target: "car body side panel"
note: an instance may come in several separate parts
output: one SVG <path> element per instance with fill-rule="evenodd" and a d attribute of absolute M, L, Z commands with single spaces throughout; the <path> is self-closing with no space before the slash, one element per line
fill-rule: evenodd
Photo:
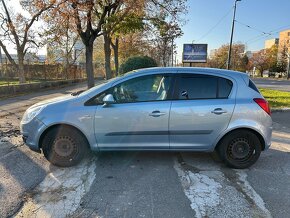
<path fill-rule="evenodd" d="M 169 130 L 170 132 L 170 148 L 174 149 L 179 148 L 194 150 L 210 150 L 215 140 L 219 134 L 227 129 L 229 123 L 234 109 L 235 101 L 234 99 L 216 99 L 212 100 L 195 100 L 173 101 L 171 109 Z M 218 115 L 211 112 L 216 108 L 221 108 L 228 113 Z"/>
<path fill-rule="evenodd" d="M 102 150 L 107 149 L 111 150 L 114 149 L 123 149 L 127 147 L 129 149 L 135 148 L 140 149 L 140 148 L 165 149 L 169 149 L 168 130 L 168 120 L 171 101 L 158 101 L 154 102 L 142 102 L 136 103 L 114 104 L 106 106 L 98 106 L 95 116 L 95 133 L 99 148 Z M 153 111 L 160 111 L 163 115 L 158 117 L 150 116 Z"/>

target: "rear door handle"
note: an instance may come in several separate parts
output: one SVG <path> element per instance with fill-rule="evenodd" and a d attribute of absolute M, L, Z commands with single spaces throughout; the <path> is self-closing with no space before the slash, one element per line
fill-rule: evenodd
<path fill-rule="evenodd" d="M 217 108 L 212 111 L 210 112 L 215 114 L 217 115 L 220 115 L 226 113 L 227 113 L 227 111 L 222 109 L 223 108 Z"/>
<path fill-rule="evenodd" d="M 155 110 L 157 111 L 153 111 L 153 112 L 148 115 L 154 117 L 159 117 L 164 115 L 167 113 L 162 112 Z"/>

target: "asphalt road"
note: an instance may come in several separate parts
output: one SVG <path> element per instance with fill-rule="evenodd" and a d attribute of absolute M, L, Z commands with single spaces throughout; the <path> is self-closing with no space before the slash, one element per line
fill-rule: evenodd
<path fill-rule="evenodd" d="M 19 133 L 19 125 L 20 119 L 27 107 L 41 100 L 66 94 L 83 86 L 54 90 L 22 96 L 0 101 L 0 217 L 14 216 L 19 217 L 159 217 L 282 217 L 289 217 L 290 211 L 290 112 L 273 113 L 274 126 L 273 143 L 272 148 L 262 154 L 258 162 L 248 170 L 233 170 L 224 166 L 214 154 L 196 153 L 146 152 L 108 152 L 89 155 L 79 166 L 68 168 L 59 168 L 51 165 L 39 154 L 31 151 L 23 145 Z"/>
<path fill-rule="evenodd" d="M 267 88 L 277 90 L 283 91 L 287 91 L 290 92 L 290 80 L 278 80 L 265 78 L 261 79 L 263 78 L 255 79 L 255 78 L 253 79 L 256 85 L 260 88 Z"/>

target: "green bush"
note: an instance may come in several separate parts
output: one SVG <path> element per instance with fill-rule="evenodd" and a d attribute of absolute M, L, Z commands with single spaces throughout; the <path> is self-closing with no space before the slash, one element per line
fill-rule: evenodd
<path fill-rule="evenodd" d="M 157 67 L 157 64 L 155 60 L 150 57 L 146 56 L 137 56 L 129 58 L 121 65 L 120 69 L 120 73 L 123 74 L 133 70 L 141 69 L 142 68 Z"/>

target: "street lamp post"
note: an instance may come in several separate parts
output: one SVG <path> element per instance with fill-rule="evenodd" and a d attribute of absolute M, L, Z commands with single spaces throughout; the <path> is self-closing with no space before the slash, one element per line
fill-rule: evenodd
<path fill-rule="evenodd" d="M 234 32 L 235 22 L 236 11 L 237 3 L 238 1 L 242 1 L 240 0 L 235 0 L 234 7 L 234 11 L 232 23 L 231 34 L 229 49 L 228 55 L 227 68 L 229 71 L 231 63 L 231 59 L 232 45 Z"/>
<path fill-rule="evenodd" d="M 290 53 L 287 53 L 288 60 L 287 69 L 287 80 L 289 80 L 290 78 Z"/>

